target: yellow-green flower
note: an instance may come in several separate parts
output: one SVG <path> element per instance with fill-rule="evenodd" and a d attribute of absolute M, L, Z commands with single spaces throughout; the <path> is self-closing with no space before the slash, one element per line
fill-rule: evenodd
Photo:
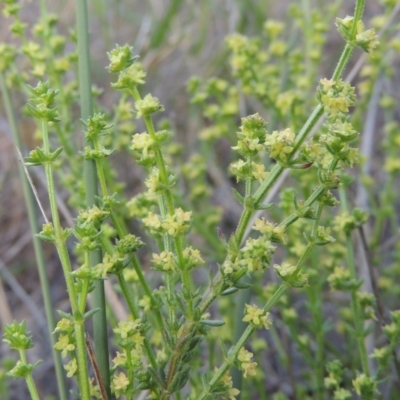
<path fill-rule="evenodd" d="M 270 314 L 268 311 L 265 315 L 263 311 L 264 310 L 262 310 L 256 306 L 253 306 L 246 304 L 246 313 L 243 319 L 244 322 L 250 322 L 257 326 L 259 326 L 264 325 L 265 329 L 269 329 L 271 325 L 271 321 L 269 318 Z"/>
<path fill-rule="evenodd" d="M 151 94 L 147 94 L 143 99 L 136 101 L 135 106 L 135 107 L 137 111 L 137 117 L 138 119 L 143 116 L 147 116 L 152 114 L 158 111 L 164 111 L 164 109 L 157 98 L 152 96 Z"/>
<path fill-rule="evenodd" d="M 250 362 L 253 355 L 254 354 L 248 351 L 243 347 L 239 350 L 238 359 L 240 366 L 241 369 L 244 373 L 244 377 L 247 378 L 247 375 L 253 376 L 257 374 L 255 369 L 258 363 L 254 362 Z"/>
<path fill-rule="evenodd" d="M 118 399 L 122 393 L 123 394 L 125 390 L 126 390 L 130 383 L 128 378 L 123 372 L 119 372 L 121 373 L 115 375 L 113 379 L 113 387 L 117 397 Z"/>
<path fill-rule="evenodd" d="M 54 346 L 55 349 L 62 352 L 61 353 L 62 357 L 64 358 L 67 356 L 68 352 L 75 350 L 75 344 L 71 342 L 70 341 L 70 337 L 67 335 L 60 334 L 58 340 Z"/>
<path fill-rule="evenodd" d="M 76 374 L 78 368 L 76 359 L 74 358 L 73 357 L 65 366 L 64 364 L 64 368 L 67 372 L 67 377 L 69 378 Z"/>

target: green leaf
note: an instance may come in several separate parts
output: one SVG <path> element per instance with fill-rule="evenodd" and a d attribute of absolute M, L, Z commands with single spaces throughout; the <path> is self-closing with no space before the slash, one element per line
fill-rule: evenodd
<path fill-rule="evenodd" d="M 71 321 L 73 321 L 73 319 L 72 315 L 61 310 L 57 310 L 57 313 L 62 317 L 67 319 Z"/>
<path fill-rule="evenodd" d="M 205 325 L 206 325 L 213 327 L 217 327 L 222 326 L 226 323 L 224 321 L 220 320 L 200 320 L 199 323 Z"/>
<path fill-rule="evenodd" d="M 240 204 L 244 205 L 244 197 L 240 195 L 240 194 L 236 189 L 232 188 L 232 192 L 235 198 Z"/>
<path fill-rule="evenodd" d="M 221 296 L 227 296 L 236 292 L 240 289 L 236 287 L 232 287 L 227 289 L 221 293 Z"/>
<path fill-rule="evenodd" d="M 89 318 L 95 314 L 102 309 L 98 308 L 94 308 L 96 309 L 93 309 L 85 313 L 83 317 L 85 321 Z"/>

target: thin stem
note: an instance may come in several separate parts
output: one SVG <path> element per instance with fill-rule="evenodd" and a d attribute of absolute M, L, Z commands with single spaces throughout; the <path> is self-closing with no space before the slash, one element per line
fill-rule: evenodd
<path fill-rule="evenodd" d="M 309 293 L 312 312 L 315 321 L 316 337 L 317 346 L 315 360 L 315 373 L 318 399 L 323 400 L 324 396 L 324 341 L 323 318 L 321 302 L 317 297 L 322 295 L 320 282 L 318 283 L 316 288 L 310 288 Z M 311 237 L 316 238 L 323 208 L 323 204 L 318 204 L 316 214 L 316 218 L 313 223 Z"/>
<path fill-rule="evenodd" d="M 79 305 L 79 311 L 83 314 L 85 313 L 87 297 L 89 290 L 90 285 L 89 280 L 84 280 L 82 286 L 82 291 L 79 295 L 80 304 Z M 89 268 L 89 259 L 90 255 L 88 251 L 85 251 L 84 256 L 84 264 L 85 268 Z"/>
<path fill-rule="evenodd" d="M 151 300 L 153 308 L 154 306 L 155 308 L 157 304 L 152 292 L 143 274 L 142 268 L 139 264 L 137 257 L 135 256 L 131 261 L 134 268 L 138 276 L 140 282 L 146 294 Z M 104 167 L 101 159 L 96 159 L 96 166 L 98 177 L 99 182 L 101 190 L 103 196 L 108 196 L 108 190 L 105 177 L 104 171 Z M 122 238 L 126 236 L 126 231 L 114 211 L 115 210 L 111 210 L 110 217 L 116 230 L 119 237 Z M 158 310 L 156 312 L 156 316 L 158 323 L 160 329 L 162 326 L 162 319 L 160 314 Z M 107 250 L 112 254 L 114 250 L 112 246 L 106 246 Z M 99 143 L 96 139 L 93 144 L 96 149 L 100 148 L 99 147 Z"/>
<path fill-rule="evenodd" d="M 60 400 L 67 400 L 68 396 L 60 353 L 53 348 L 56 342 L 53 332 L 56 326 L 53 304 L 48 277 L 43 249 L 41 241 L 36 235 L 39 231 L 38 226 L 38 221 L 34 198 L 26 176 L 21 163 L 18 163 L 19 174 L 22 185 L 23 193 L 27 210 L 29 223 L 32 234 L 32 238 L 34 247 L 35 259 L 38 270 L 41 288 L 45 309 L 49 337 L 50 339 L 52 356 L 54 361 L 58 392 Z M 12 104 L 9 91 L 5 82 L 5 77 L 4 72 L 0 72 L 0 85 L 7 116 L 9 122 L 14 143 L 16 147 L 21 148 L 21 142 L 19 132 L 17 126 L 16 118 Z"/>
<path fill-rule="evenodd" d="M 93 113 L 93 102 L 92 98 L 90 58 L 89 36 L 87 3 L 86 0 L 76 0 L 77 39 L 78 51 L 79 86 L 81 101 L 81 117 L 85 122 Z M 95 351 L 101 374 L 109 398 L 111 398 L 109 365 L 107 327 L 104 282 L 100 280 L 95 282 L 95 287 L 93 293 L 93 307 L 101 310 L 94 314 L 93 318 Z M 98 192 L 98 182 L 95 163 L 93 160 L 84 160 L 84 166 L 86 197 L 86 204 L 88 208 L 92 207 L 95 203 L 95 197 Z M 101 248 L 90 252 L 90 267 L 92 268 L 102 261 Z M 93 143 L 89 142 L 85 144 L 93 147 Z"/>
<path fill-rule="evenodd" d="M 128 305 L 130 311 L 132 315 L 135 319 L 139 319 L 139 314 L 132 299 L 123 274 L 122 272 L 117 275 L 118 279 L 121 289 L 123 295 Z M 145 336 L 144 341 L 144 346 L 150 362 L 153 368 L 157 369 L 157 362 L 152 348 L 147 338 Z"/>
<path fill-rule="evenodd" d="M 355 332 L 362 368 L 366 376 L 370 376 L 370 370 L 368 360 L 368 356 L 365 343 L 364 326 L 360 309 L 357 297 L 357 289 L 351 290 L 351 308 L 352 310 L 355 328 Z M 354 257 L 354 250 L 350 232 L 346 232 L 347 261 L 348 266 L 350 273 L 351 279 L 355 280 L 357 279 L 357 275 Z M 345 190 L 342 186 L 339 190 L 342 210 L 344 212 L 348 212 L 347 198 Z"/>
<path fill-rule="evenodd" d="M 40 400 L 40 398 L 38 394 L 36 386 L 31 373 L 28 373 L 25 378 L 28 388 L 30 395 L 32 400 Z M 28 364 L 27 361 L 25 350 L 20 350 L 19 352 L 22 363 L 26 365 Z"/>
<path fill-rule="evenodd" d="M 190 321 L 193 316 L 193 300 L 190 295 L 192 292 L 192 285 L 190 273 L 187 269 L 185 265 L 183 253 L 182 238 L 179 236 L 174 236 L 173 240 L 178 261 L 179 268 L 181 276 L 183 288 L 188 295 L 186 298 L 187 304 L 187 317 Z M 173 215 L 175 212 L 175 207 L 173 197 L 168 178 L 167 168 L 161 151 L 159 148 L 155 148 L 154 151 L 156 162 L 159 172 L 161 182 L 165 188 L 162 196 L 165 198 L 166 208 L 169 215 Z M 150 137 L 154 140 L 156 140 L 156 134 L 153 122 L 150 115 L 145 115 L 144 120 L 147 131 Z M 135 101 L 141 100 L 140 94 L 136 87 L 130 90 Z M 160 210 L 161 212 L 161 205 Z"/>
<path fill-rule="evenodd" d="M 57 249 L 62 266 L 72 311 L 74 319 L 74 325 L 76 344 L 78 368 L 78 381 L 82 399 L 85 400 L 90 400 L 90 392 L 88 378 L 88 368 L 86 356 L 86 349 L 83 326 L 83 318 L 82 314 L 79 310 L 79 306 L 73 278 L 71 274 L 72 270 L 71 264 L 66 243 L 65 234 L 61 226 L 57 205 L 55 188 L 52 167 L 52 163 L 45 163 L 45 172 L 48 189 L 48 193 L 51 212 L 55 236 L 55 245 Z M 50 151 L 50 147 L 48 131 L 48 122 L 43 120 L 42 125 L 43 149 L 47 155 Z"/>
<path fill-rule="evenodd" d="M 222 365 L 214 374 L 207 386 L 200 395 L 197 400 L 206 400 L 213 387 L 222 377 L 225 373 L 234 363 L 240 350 L 250 337 L 256 328 L 254 325 L 249 324 L 239 339 L 229 353 L 229 355 Z M 264 314 L 272 309 L 273 306 L 277 303 L 288 287 L 286 284 L 281 284 L 271 298 L 262 309 Z M 299 274 L 309 256 L 315 245 L 310 243 L 299 260 L 295 273 L 295 274 Z"/>

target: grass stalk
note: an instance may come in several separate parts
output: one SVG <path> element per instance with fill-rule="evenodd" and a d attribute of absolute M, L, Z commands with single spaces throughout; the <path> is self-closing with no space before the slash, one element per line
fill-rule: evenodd
<path fill-rule="evenodd" d="M 93 104 L 91 87 L 90 54 L 89 42 L 88 13 L 86 0 L 76 0 L 76 7 L 77 32 L 78 48 L 79 86 L 81 101 L 81 117 L 85 122 L 93 113 Z M 101 310 L 93 315 L 94 337 L 94 344 L 97 360 L 103 381 L 108 393 L 108 397 L 111 398 L 109 364 L 107 328 L 104 283 L 101 281 L 96 281 L 93 293 L 93 307 Z M 98 192 L 98 182 L 95 162 L 92 160 L 84 160 L 84 167 L 86 194 L 86 204 L 88 208 L 92 207 L 95 202 L 95 197 Z M 93 267 L 102 261 L 101 249 L 90 252 L 90 267 Z M 84 144 L 93 147 L 93 144 L 89 142 Z"/>

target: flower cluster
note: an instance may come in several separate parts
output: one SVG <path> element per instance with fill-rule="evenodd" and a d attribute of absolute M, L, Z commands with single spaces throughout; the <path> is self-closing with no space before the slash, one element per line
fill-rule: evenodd
<path fill-rule="evenodd" d="M 334 228 L 339 232 L 343 232 L 343 231 L 348 233 L 357 228 L 361 226 L 368 220 L 369 216 L 364 210 L 358 208 L 354 208 L 351 214 L 344 212 L 335 217 L 334 224 Z"/>
<path fill-rule="evenodd" d="M 125 255 L 121 255 L 118 251 L 111 255 L 109 253 L 105 253 L 102 263 L 97 264 L 94 269 L 97 275 L 103 278 L 108 274 L 117 274 L 123 270 L 127 265 L 129 263 L 129 259 L 126 258 Z"/>
<path fill-rule="evenodd" d="M 245 349 L 246 348 L 242 347 L 239 352 L 237 359 L 238 360 L 239 368 L 244 372 L 244 376 L 246 379 L 247 375 L 252 376 L 256 375 L 256 371 L 255 369 L 258 363 L 250 361 L 252 360 L 253 354 Z"/>
<path fill-rule="evenodd" d="M 26 350 L 33 347 L 32 338 L 29 333 L 26 329 L 26 321 L 19 323 L 15 320 L 12 324 L 5 325 L 4 332 L 4 337 L 3 341 L 7 343 L 11 349 L 20 350 Z"/>
<path fill-rule="evenodd" d="M 349 112 L 349 107 L 354 106 L 356 98 L 354 92 L 354 87 L 351 87 L 350 84 L 341 80 L 336 81 L 329 79 L 324 78 L 320 80 L 320 83 L 317 90 L 317 97 L 318 101 L 322 104 L 326 113 L 334 116 L 339 113 L 345 113 Z"/>
<path fill-rule="evenodd" d="M 181 235 L 187 232 L 190 227 L 191 219 L 192 212 L 184 212 L 181 208 L 177 208 L 174 214 L 167 214 L 164 219 L 160 216 L 151 212 L 143 220 L 144 225 L 149 229 L 152 234 L 156 234 L 161 235 L 167 234 L 174 237 Z"/>
<path fill-rule="evenodd" d="M 325 146 L 326 150 L 330 153 L 331 157 L 336 159 L 351 167 L 355 164 L 359 162 L 358 150 L 349 146 L 349 143 L 357 138 L 358 134 L 354 129 L 351 123 L 347 122 L 343 115 L 338 118 L 333 118 L 329 120 L 326 126 L 327 130 L 327 133 L 321 135 L 319 139 L 319 143 Z"/>
<path fill-rule="evenodd" d="M 147 94 L 144 98 L 135 102 L 135 107 L 137 111 L 136 115 L 137 119 L 141 118 L 143 116 L 148 116 L 159 111 L 164 111 L 163 107 L 160 103 L 158 99 L 150 94 Z"/>
<path fill-rule="evenodd" d="M 241 180 L 245 180 L 249 179 L 254 180 L 261 182 L 267 178 L 269 174 L 269 172 L 265 170 L 265 166 L 263 164 L 257 163 L 253 161 L 245 161 L 241 159 L 237 161 L 232 163 L 229 168 L 230 172 L 236 177 L 238 183 Z"/>
<path fill-rule="evenodd" d="M 168 272 L 174 272 L 177 268 L 177 262 L 176 262 L 174 253 L 170 251 L 163 251 L 159 254 L 157 254 L 153 253 L 151 261 L 155 268 L 161 271 Z"/>
<path fill-rule="evenodd" d="M 117 327 L 113 329 L 114 332 L 117 336 L 117 344 L 122 350 L 122 352 L 117 351 L 116 357 L 112 361 L 116 369 L 117 368 L 122 368 L 129 372 L 130 371 L 140 371 L 142 367 L 142 361 L 144 341 L 145 339 L 142 333 L 143 326 L 139 320 L 129 320 L 119 322 Z M 117 397 L 117 398 L 126 393 L 129 386 L 133 384 L 125 373 L 121 371 L 114 373 L 112 388 Z"/>
<path fill-rule="evenodd" d="M 133 135 L 130 149 L 139 151 L 144 158 L 148 158 L 149 154 L 151 151 L 154 144 L 154 140 L 150 137 L 150 135 L 145 132 L 140 134 L 138 133 L 134 135 Z"/>
<path fill-rule="evenodd" d="M 16 55 L 16 51 L 15 47 L 12 46 L 4 43 L 0 43 L 0 72 L 2 72 L 8 69 L 13 63 L 15 59 Z"/>
<path fill-rule="evenodd" d="M 64 317 L 58 322 L 56 327 L 53 333 L 59 332 L 59 336 L 57 341 L 54 346 L 54 349 L 61 352 L 62 357 L 64 358 L 68 355 L 70 356 L 70 360 L 64 366 L 64 368 L 67 372 L 67 377 L 71 377 L 77 374 L 78 366 L 75 352 L 76 350 L 76 342 L 74 333 L 74 329 L 72 320 Z"/>
<path fill-rule="evenodd" d="M 352 382 L 355 390 L 358 395 L 362 398 L 371 399 L 380 392 L 377 391 L 377 381 L 373 378 L 362 373 L 357 376 Z"/>
<path fill-rule="evenodd" d="M 58 94 L 58 90 L 54 90 L 50 88 L 49 82 L 39 82 L 37 86 L 33 87 L 28 85 L 28 88 L 32 96 L 27 106 L 28 110 L 33 117 L 39 120 L 43 120 L 49 122 L 58 122 L 58 112 L 54 105 L 55 98 Z"/>
<path fill-rule="evenodd" d="M 392 322 L 389 324 L 385 325 L 383 329 L 385 333 L 389 340 L 390 344 L 392 347 L 397 345 L 400 338 L 400 310 L 396 310 L 396 311 L 391 312 Z"/>
<path fill-rule="evenodd" d="M 349 270 L 345 268 L 340 266 L 336 266 L 333 272 L 328 276 L 328 281 L 331 286 L 332 290 L 344 290 L 342 291 L 350 290 L 354 290 L 358 289 L 361 285 L 362 281 L 361 280 L 351 279 L 351 275 Z"/>
<path fill-rule="evenodd" d="M 258 231 L 262 234 L 268 239 L 273 242 L 282 243 L 286 243 L 287 239 L 285 232 L 285 227 L 277 225 L 265 220 L 266 219 L 262 217 L 256 219 L 254 225 L 252 229 Z"/>
<path fill-rule="evenodd" d="M 124 70 L 133 64 L 137 57 L 132 57 L 132 52 L 133 48 L 131 46 L 127 45 L 122 46 L 116 45 L 116 48 L 111 51 L 107 53 L 108 59 L 109 57 L 110 63 L 107 69 L 112 73 L 116 73 L 120 72 Z"/>
<path fill-rule="evenodd" d="M 242 124 L 240 128 L 240 132 L 237 133 L 238 139 L 238 144 L 232 148 L 238 152 L 238 153 L 245 157 L 252 157 L 256 156 L 259 152 L 263 150 L 264 148 L 263 144 L 265 140 L 267 132 L 266 129 L 266 123 L 258 114 L 256 114 L 243 118 L 242 119 Z"/>
<path fill-rule="evenodd" d="M 343 366 L 339 360 L 333 360 L 327 364 L 326 370 L 327 368 L 328 376 L 324 380 L 324 384 L 326 388 L 333 390 L 334 400 L 345 400 L 351 398 L 351 392 L 348 390 L 341 387 L 342 382 L 344 373 Z"/>
<path fill-rule="evenodd" d="M 262 310 L 256 306 L 253 306 L 246 304 L 246 311 L 245 315 L 243 319 L 244 322 L 250 322 L 259 328 L 262 324 L 263 325 L 265 329 L 269 329 L 272 323 L 270 319 L 270 313 L 268 312 L 266 313 Z"/>
<path fill-rule="evenodd" d="M 303 273 L 299 272 L 297 266 L 292 264 L 288 262 L 284 262 L 281 264 L 275 264 L 274 267 L 276 273 L 287 286 L 300 288 L 306 286 L 308 281 L 308 275 Z"/>
<path fill-rule="evenodd" d="M 265 145 L 267 150 L 270 154 L 270 156 L 283 164 L 287 163 L 289 156 L 292 152 L 295 139 L 295 133 L 291 131 L 292 130 L 288 128 L 282 131 L 275 131 L 271 134 L 266 137 Z"/>
<path fill-rule="evenodd" d="M 244 118 L 242 118 L 242 124 L 238 133 L 237 132 L 238 140 L 237 145 L 231 148 L 245 158 L 234 162 L 230 166 L 230 172 L 236 177 L 237 181 L 243 180 L 247 182 L 251 182 L 255 180 L 261 182 L 267 178 L 269 173 L 265 170 L 265 166 L 263 164 L 255 162 L 255 158 L 258 157 L 259 153 L 265 149 L 265 139 L 267 135 L 266 123 L 257 113 Z"/>
<path fill-rule="evenodd" d="M 236 398 L 240 393 L 239 389 L 233 388 L 233 385 L 232 378 L 229 373 L 230 372 L 226 372 L 221 379 L 221 383 L 224 385 L 224 389 L 227 391 L 227 395 L 222 397 L 223 399 L 230 400 L 235 400 Z"/>
<path fill-rule="evenodd" d="M 60 332 L 58 340 L 54 346 L 55 349 L 61 352 L 62 357 L 65 358 L 67 355 L 72 353 L 75 349 L 75 341 L 73 325 L 72 321 L 66 318 L 62 318 L 57 324 L 54 332 Z"/>
<path fill-rule="evenodd" d="M 139 85 L 144 85 L 146 74 L 141 64 L 136 62 L 138 57 L 133 55 L 132 52 L 133 48 L 127 45 L 121 47 L 117 45 L 111 52 L 107 53 L 110 63 L 107 68 L 112 73 L 119 73 L 117 82 L 112 83 L 112 87 L 118 90 L 134 90 Z"/>
<path fill-rule="evenodd" d="M 366 30 L 364 24 L 361 20 L 357 21 L 357 25 L 355 31 L 355 37 L 352 36 L 353 32 L 354 18 L 355 17 L 347 16 L 344 18 L 337 18 L 336 23 L 339 32 L 346 41 L 354 46 L 358 46 L 362 48 L 366 53 L 372 53 L 379 45 L 378 37 L 376 34 L 374 29 L 370 29 Z"/>
<path fill-rule="evenodd" d="M 275 249 L 271 242 L 266 236 L 261 236 L 257 238 L 250 238 L 246 241 L 244 246 L 240 250 L 236 264 L 237 267 L 245 267 L 248 272 L 261 271 L 268 267 Z M 227 273 L 229 272 L 229 265 L 224 265 L 224 272 Z"/>

